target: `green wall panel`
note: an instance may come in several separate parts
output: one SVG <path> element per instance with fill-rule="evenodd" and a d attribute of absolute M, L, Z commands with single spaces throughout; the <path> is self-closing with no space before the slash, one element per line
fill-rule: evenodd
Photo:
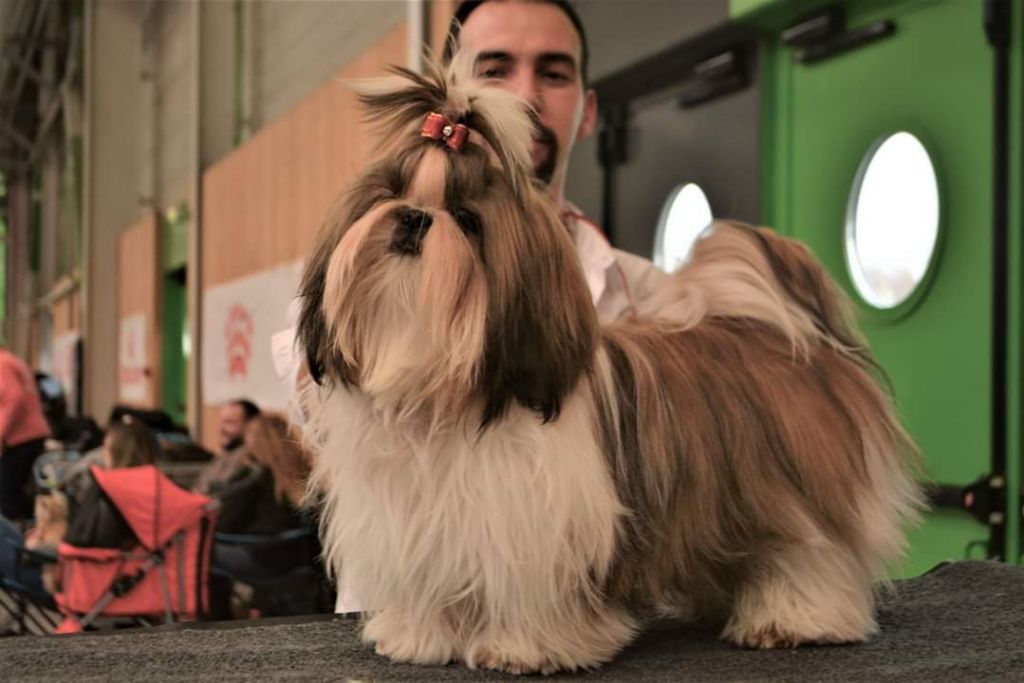
<path fill-rule="evenodd" d="M 847 2 L 847 26 L 856 28 L 883 18 L 896 23 L 894 36 L 815 65 L 800 65 L 774 32 L 767 37 L 763 55 L 764 128 L 763 145 L 765 221 L 809 244 L 837 280 L 853 294 L 844 256 L 845 214 L 849 192 L 862 157 L 874 140 L 905 129 L 922 139 L 936 163 L 941 195 L 941 243 L 935 278 L 917 307 L 897 320 L 860 305 L 862 325 L 893 385 L 896 401 L 906 424 L 921 447 L 930 476 L 942 483 L 964 485 L 989 472 L 991 445 L 992 214 L 993 84 L 992 53 L 983 33 L 983 2 L 952 0 Z M 923 527 L 912 534 L 912 557 L 901 573 L 917 574 L 940 560 L 976 554 L 988 530 L 963 513 L 932 514 Z M 1009 385 L 1014 397 L 1013 430 L 1019 426 L 1019 376 Z M 1009 344 L 1019 355 L 1020 317 Z M 774 18 L 784 24 L 797 19 L 782 12 Z M 1019 464 L 1019 438 L 1011 455 Z M 778 8 L 788 3 L 757 3 Z"/>

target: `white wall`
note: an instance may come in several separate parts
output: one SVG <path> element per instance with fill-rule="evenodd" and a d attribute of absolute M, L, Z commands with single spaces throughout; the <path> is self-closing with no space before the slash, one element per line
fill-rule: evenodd
<path fill-rule="evenodd" d="M 574 4 L 588 34 L 590 68 L 589 73 L 591 80 L 598 79 L 642 58 L 650 56 L 709 29 L 727 20 L 728 10 L 727 0 L 575 0 Z"/>
<path fill-rule="evenodd" d="M 235 94 L 234 90 L 235 68 L 235 47 L 234 43 L 235 21 L 235 6 L 233 2 L 202 2 L 200 18 L 201 44 L 200 66 L 201 129 L 200 154 L 203 169 L 229 154 L 234 145 L 235 121 Z"/>
<path fill-rule="evenodd" d="M 253 4 L 253 47 L 255 53 L 254 94 L 255 101 L 254 122 L 258 129 L 278 117 L 321 85 L 406 18 L 407 0 L 267 0 Z"/>
<path fill-rule="evenodd" d="M 140 172 L 138 146 L 141 56 L 141 42 L 138 38 L 141 5 L 113 0 L 95 0 L 86 4 L 85 78 L 88 85 L 85 107 L 85 170 L 84 174 L 85 264 L 84 353 L 85 357 L 84 406 L 86 412 L 103 421 L 116 398 L 118 288 L 116 260 L 119 232 L 135 220 L 138 210 L 138 195 L 135 182 Z"/>
<path fill-rule="evenodd" d="M 194 9 L 189 2 L 161 2 L 156 5 L 159 16 L 153 36 L 145 36 L 146 42 L 153 41 L 152 47 L 156 52 L 155 66 L 156 108 L 155 126 L 157 150 L 156 185 L 156 205 L 162 209 L 177 204 L 191 196 L 194 175 L 195 127 L 195 56 L 193 46 L 193 33 Z"/>

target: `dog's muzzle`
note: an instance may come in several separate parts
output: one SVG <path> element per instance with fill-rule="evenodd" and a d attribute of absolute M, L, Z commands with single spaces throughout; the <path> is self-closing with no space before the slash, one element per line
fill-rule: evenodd
<path fill-rule="evenodd" d="M 426 212 L 409 208 L 402 208 L 395 213 L 396 225 L 390 248 L 390 252 L 402 255 L 417 256 L 421 253 L 423 239 L 432 223 L 432 216 Z"/>

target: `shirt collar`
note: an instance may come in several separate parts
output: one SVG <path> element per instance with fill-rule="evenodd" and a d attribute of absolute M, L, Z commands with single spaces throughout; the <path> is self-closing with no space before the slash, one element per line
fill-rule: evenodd
<path fill-rule="evenodd" d="M 607 287 L 609 270 L 616 265 L 614 250 L 596 224 L 586 217 L 578 207 L 567 201 L 563 201 L 560 213 L 574 240 L 585 278 L 592 295 L 592 301 L 596 306 Z"/>

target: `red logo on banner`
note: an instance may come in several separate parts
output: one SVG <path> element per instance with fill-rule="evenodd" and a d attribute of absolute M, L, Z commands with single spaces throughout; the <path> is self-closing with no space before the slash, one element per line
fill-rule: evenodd
<path fill-rule="evenodd" d="M 243 305 L 236 303 L 231 308 L 228 314 L 224 329 L 228 366 L 229 377 L 239 377 L 246 380 L 248 373 L 248 363 L 251 356 L 251 342 L 254 330 L 252 318 L 248 311 Z"/>

